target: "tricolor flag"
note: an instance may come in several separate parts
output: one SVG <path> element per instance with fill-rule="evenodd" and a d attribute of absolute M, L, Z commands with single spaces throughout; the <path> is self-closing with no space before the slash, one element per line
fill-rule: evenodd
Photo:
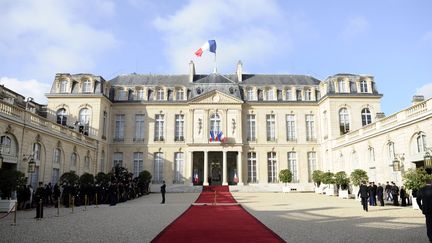
<path fill-rule="evenodd" d="M 198 57 L 201 57 L 203 52 L 208 50 L 216 54 L 216 41 L 214 40 L 210 40 L 206 42 L 202 45 L 202 47 L 198 49 L 195 53 Z"/>
<path fill-rule="evenodd" d="M 210 142 L 215 141 L 216 141 L 215 135 L 213 131 L 210 131 L 210 140 L 209 138 Z"/>
<path fill-rule="evenodd" d="M 225 142 L 226 138 L 223 134 L 223 133 L 224 132 L 220 131 L 217 136 L 217 140 L 223 142 Z"/>
<path fill-rule="evenodd" d="M 198 174 L 199 173 L 195 172 L 194 177 L 194 182 L 197 183 L 199 182 L 199 179 Z"/>
<path fill-rule="evenodd" d="M 234 176 L 233 180 L 235 183 L 239 183 L 237 182 L 239 181 L 237 176 L 237 172 L 234 172 Z"/>

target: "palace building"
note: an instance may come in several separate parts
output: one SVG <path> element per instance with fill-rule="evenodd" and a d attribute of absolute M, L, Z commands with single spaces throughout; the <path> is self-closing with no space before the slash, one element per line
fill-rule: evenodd
<path fill-rule="evenodd" d="M 313 190 L 314 186 L 311 177 L 313 170 L 351 173 L 356 168 L 366 170 L 371 180 L 376 182 L 395 181 L 401 183 L 402 175 L 407 169 L 423 166 L 423 157 L 430 149 L 432 101 L 416 96 L 411 107 L 386 117 L 381 111 L 381 96 L 373 76 L 342 73 L 333 75 L 323 80 L 305 75 L 243 74 L 243 65 L 239 60 L 235 74 L 224 75 L 216 73 L 205 75 L 195 73 L 194 62 L 189 63 L 189 75 L 144 75 L 138 74 L 120 75 L 108 81 L 102 77 L 91 74 L 56 73 L 50 92 L 46 94 L 48 105 L 41 105 L 1 86 L 0 124 L 2 167 L 14 167 L 28 174 L 29 182 L 34 184 L 39 181 L 56 183 L 60 175 L 74 170 L 77 174 L 107 172 L 115 165 L 122 165 L 137 176 L 141 170 L 148 170 L 153 176 L 153 187 L 158 186 L 164 179 L 172 191 L 193 191 L 196 185 L 233 185 L 239 190 L 251 191 L 264 190 L 281 190 L 278 175 L 282 169 L 291 169 L 293 176 L 292 189 L 300 191 Z M 31 158 L 36 162 L 36 170 L 32 173 L 27 172 L 28 162 Z M 394 161 L 400 161 L 400 170 L 393 170 Z"/>

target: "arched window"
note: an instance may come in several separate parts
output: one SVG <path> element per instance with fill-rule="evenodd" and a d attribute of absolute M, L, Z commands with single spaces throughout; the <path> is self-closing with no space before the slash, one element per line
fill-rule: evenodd
<path fill-rule="evenodd" d="M 221 130 L 221 121 L 220 117 L 218 113 L 215 113 L 211 115 L 210 120 L 210 131 L 212 131 L 213 132 L 215 136 L 217 136 Z"/>
<path fill-rule="evenodd" d="M 392 164 L 395 157 L 394 143 L 390 141 L 389 141 L 387 145 L 387 149 L 389 161 L 389 164 Z"/>
<path fill-rule="evenodd" d="M 91 92 L 91 81 L 89 80 L 85 80 L 83 83 L 83 91 L 84 93 L 88 93 Z"/>
<path fill-rule="evenodd" d="M 365 80 L 361 80 L 363 81 L 360 81 L 360 92 L 363 93 L 367 93 L 368 91 L 367 82 Z"/>
<path fill-rule="evenodd" d="M 0 139 L 1 145 L 0 150 L 1 148 L 1 153 L 4 154 L 9 154 L 7 155 L 11 154 L 11 146 L 12 141 L 10 137 L 6 136 L 2 136 Z"/>
<path fill-rule="evenodd" d="M 345 134 L 349 132 L 350 131 L 349 116 L 348 110 L 345 108 L 341 108 L 339 112 L 340 128 L 340 132 L 341 134 Z"/>
<path fill-rule="evenodd" d="M 72 171 L 75 171 L 77 164 L 77 155 L 75 152 L 71 154 L 71 159 L 70 166 Z"/>
<path fill-rule="evenodd" d="M 61 80 L 60 83 L 60 93 L 67 93 L 67 87 L 68 81 L 66 80 Z"/>
<path fill-rule="evenodd" d="M 89 125 L 91 117 L 91 113 L 89 109 L 88 108 L 84 108 L 80 110 L 79 115 L 79 121 L 80 123 L 79 128 L 79 132 L 84 133 L 82 134 L 88 135 L 89 129 Z"/>
<path fill-rule="evenodd" d="M 41 157 L 41 144 L 39 143 L 34 143 L 33 146 L 33 156 L 34 160 L 39 161 L 40 161 Z"/>
<path fill-rule="evenodd" d="M 53 163 L 56 164 L 60 164 L 61 160 L 61 150 L 58 148 L 57 147 L 54 151 L 53 159 Z"/>
<path fill-rule="evenodd" d="M 63 125 L 67 125 L 67 116 L 66 109 L 62 108 L 57 111 L 57 123 Z"/>
<path fill-rule="evenodd" d="M 364 108 L 363 110 L 362 108 L 361 114 L 362 122 L 362 126 L 364 126 L 370 124 L 372 122 L 371 118 L 371 114 L 369 109 L 368 108 Z"/>
<path fill-rule="evenodd" d="M 420 133 L 417 137 L 417 152 L 420 153 L 425 152 L 427 147 L 426 139 L 426 135 L 424 133 Z"/>

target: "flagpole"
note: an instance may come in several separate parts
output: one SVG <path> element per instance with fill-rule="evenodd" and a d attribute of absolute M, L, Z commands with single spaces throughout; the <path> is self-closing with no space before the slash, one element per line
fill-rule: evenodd
<path fill-rule="evenodd" d="M 217 73 L 217 68 L 216 64 L 217 66 L 216 61 L 216 51 L 214 54 L 214 68 L 213 72 L 216 73 Z"/>

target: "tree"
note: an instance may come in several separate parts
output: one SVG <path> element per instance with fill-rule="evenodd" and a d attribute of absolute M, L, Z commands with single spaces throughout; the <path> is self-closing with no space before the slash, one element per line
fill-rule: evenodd
<path fill-rule="evenodd" d="M 322 183 L 327 184 L 333 184 L 335 183 L 334 178 L 334 174 L 331 172 L 327 172 L 323 173 L 322 179 Z"/>
<path fill-rule="evenodd" d="M 339 186 L 342 190 L 346 190 L 347 189 L 350 182 L 350 180 L 347 176 L 346 172 L 342 171 L 340 171 L 336 173 L 334 177 L 335 178 L 335 182 L 339 190 Z"/>
<path fill-rule="evenodd" d="M 149 192 L 149 187 L 152 177 L 151 173 L 149 171 L 145 170 L 141 172 L 140 171 L 138 178 L 138 185 L 142 190 L 143 188 L 145 193 Z"/>
<path fill-rule="evenodd" d="M 288 183 L 292 181 L 292 176 L 293 178 L 292 172 L 288 169 L 283 169 L 285 170 L 281 170 L 279 174 L 279 180 L 284 183 L 285 183 L 285 186 L 287 182 Z"/>
<path fill-rule="evenodd" d="M 359 169 L 357 169 L 353 171 L 350 176 L 351 181 L 355 187 L 360 185 L 362 181 L 368 181 L 369 179 L 367 175 L 366 171 Z"/>
<path fill-rule="evenodd" d="M 1 170 L 0 168 L 0 191 L 3 199 L 4 198 L 10 198 L 13 191 L 14 191 L 20 186 L 22 186 L 26 184 L 25 174 L 20 171 L 18 171 L 14 169 L 6 169 L 2 168 Z"/>
<path fill-rule="evenodd" d="M 316 170 L 314 171 L 313 171 L 312 175 L 312 179 L 316 185 L 318 187 L 319 187 L 322 181 L 322 179 L 324 172 L 320 170 Z"/>
<path fill-rule="evenodd" d="M 78 183 L 79 181 L 79 176 L 74 173 L 76 172 L 66 172 L 60 177 L 60 181 L 59 179 L 61 185 L 65 184 L 74 185 Z"/>
<path fill-rule="evenodd" d="M 99 172 L 95 177 L 95 183 L 102 186 L 108 186 L 108 184 L 110 181 L 110 175 L 106 174 L 103 172 Z"/>
<path fill-rule="evenodd" d="M 422 168 L 415 169 L 411 168 L 403 175 L 404 186 L 408 189 L 415 191 L 417 191 L 422 187 L 426 185 L 426 180 L 431 179 L 432 179 L 432 175 L 430 175 Z"/>
<path fill-rule="evenodd" d="M 93 175 L 88 173 L 84 173 L 79 179 L 79 182 L 81 186 L 90 186 L 94 184 L 94 177 Z"/>

